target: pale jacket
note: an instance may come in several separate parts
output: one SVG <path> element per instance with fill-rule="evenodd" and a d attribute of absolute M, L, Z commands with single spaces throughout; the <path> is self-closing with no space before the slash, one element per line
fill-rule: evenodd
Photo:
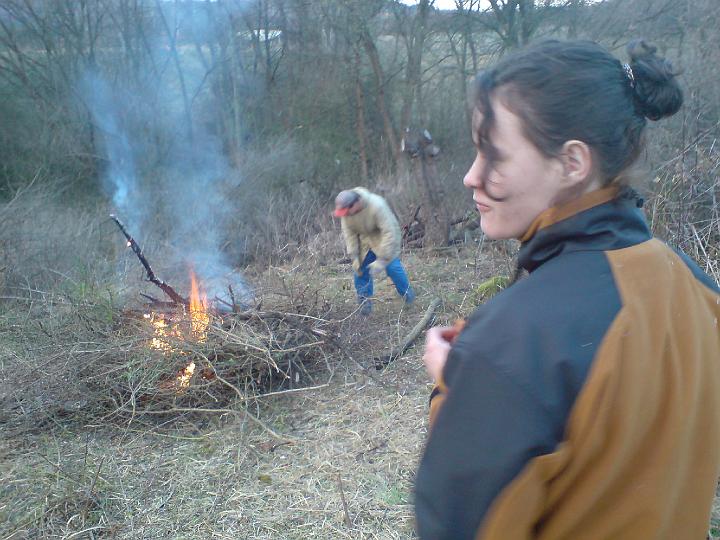
<path fill-rule="evenodd" d="M 352 259 L 357 259 L 362 263 L 368 251 L 372 250 L 378 258 L 388 262 L 400 256 L 401 238 L 400 226 L 397 219 L 383 197 L 373 193 L 362 187 L 357 187 L 352 190 L 360 195 L 364 206 L 362 210 L 353 216 L 346 216 L 341 218 L 341 226 L 345 241 L 348 254 Z"/>

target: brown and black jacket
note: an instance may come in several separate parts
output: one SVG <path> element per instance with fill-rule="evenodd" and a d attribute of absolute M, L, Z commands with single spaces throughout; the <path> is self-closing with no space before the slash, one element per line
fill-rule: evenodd
<path fill-rule="evenodd" d="M 415 498 L 417 529 L 421 539 L 544 540 L 584 540 L 705 539 L 720 466 L 720 295 L 717 285 L 690 260 L 653 237 L 631 192 L 607 188 L 541 214 L 522 240 L 518 261 L 530 274 L 477 309 L 453 345 L 440 381 L 431 399 L 431 433 L 417 474 Z"/>

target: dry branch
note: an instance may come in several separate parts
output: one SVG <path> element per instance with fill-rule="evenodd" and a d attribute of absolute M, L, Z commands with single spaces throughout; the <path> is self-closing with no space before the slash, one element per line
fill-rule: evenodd
<path fill-rule="evenodd" d="M 141 249 L 135 240 L 127 231 L 125 227 L 119 219 L 114 214 L 109 215 L 116 223 L 127 240 L 129 245 L 137 256 L 146 271 L 148 279 L 162 290 L 178 305 L 189 305 L 189 301 L 180 295 L 169 285 L 163 281 L 157 278 L 146 258 L 143 254 Z"/>
<path fill-rule="evenodd" d="M 325 304 L 304 302 L 303 313 L 293 313 L 294 308 L 283 302 L 264 312 L 213 315 L 202 340 L 193 334 L 190 317 L 176 308 L 164 312 L 157 319 L 147 318 L 143 312 L 121 310 L 108 320 L 105 313 L 90 306 L 75 306 L 62 320 L 41 329 L 47 337 L 39 346 L 24 352 L 30 359 L 27 369 L 17 370 L 11 392 L 0 398 L 0 423 L 19 433 L 40 429 L 51 421 L 119 422 L 127 426 L 145 425 L 152 429 L 169 423 L 194 422 L 199 417 L 234 413 L 260 427 L 274 438 L 285 441 L 293 440 L 292 435 L 277 431 L 253 409 L 259 396 L 321 388 L 328 385 L 336 368 L 340 345 L 336 340 L 342 321 L 330 317 Z"/>
<path fill-rule="evenodd" d="M 158 336 L 153 326 L 142 316 L 123 320 L 119 336 L 134 340 L 125 346 L 116 346 L 113 351 L 104 351 L 82 361 L 84 368 L 77 376 L 85 381 L 87 388 L 85 395 L 96 399 L 96 407 L 111 411 L 109 415 L 137 423 L 142 417 L 173 416 L 179 413 L 223 414 L 233 410 L 245 416 L 276 438 L 291 440 L 290 436 L 276 433 L 246 409 L 261 394 L 291 391 L 296 384 L 319 387 L 318 383 L 332 376 L 332 358 L 336 357 L 338 346 L 329 336 L 336 335 L 338 322 L 314 316 L 315 310 L 311 308 L 308 313 L 298 314 L 281 309 L 274 311 L 230 314 L 222 317 L 215 316 L 207 331 L 206 341 L 198 342 L 188 333 L 189 321 L 171 316 L 166 317 L 162 335 Z M 191 363 L 195 366 L 181 383 L 180 377 Z M 129 378 L 117 377 L 121 372 L 132 373 Z"/>
<path fill-rule="evenodd" d="M 350 517 L 348 507 L 344 493 L 341 474 L 339 472 L 337 476 L 338 482 L 338 487 L 343 509 L 344 519 L 346 527 L 351 528 L 352 526 L 352 521 Z"/>
<path fill-rule="evenodd" d="M 435 311 L 442 301 L 436 297 L 432 301 L 421 320 L 417 323 L 403 340 L 399 346 L 391 350 L 389 354 L 374 359 L 374 364 L 377 370 L 382 369 L 392 362 L 399 358 L 409 348 L 432 319 Z"/>

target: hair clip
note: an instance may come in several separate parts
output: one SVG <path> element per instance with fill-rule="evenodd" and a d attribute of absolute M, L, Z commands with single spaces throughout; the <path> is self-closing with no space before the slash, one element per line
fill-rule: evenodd
<path fill-rule="evenodd" d="M 628 63 L 624 63 L 622 67 L 623 67 L 626 76 L 629 80 L 631 88 L 635 89 L 635 80 L 632 68 L 631 67 Z"/>

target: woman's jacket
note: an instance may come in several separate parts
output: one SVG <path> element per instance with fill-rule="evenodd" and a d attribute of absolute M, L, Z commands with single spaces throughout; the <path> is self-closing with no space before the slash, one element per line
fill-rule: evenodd
<path fill-rule="evenodd" d="M 705 539 L 720 464 L 720 296 L 717 285 L 686 257 L 652 236 L 634 196 L 609 187 L 540 214 L 522 240 L 518 262 L 529 274 L 476 310 L 452 346 L 442 377 L 431 399 L 431 432 L 416 479 L 416 527 L 422 539 L 664 540 Z"/>

